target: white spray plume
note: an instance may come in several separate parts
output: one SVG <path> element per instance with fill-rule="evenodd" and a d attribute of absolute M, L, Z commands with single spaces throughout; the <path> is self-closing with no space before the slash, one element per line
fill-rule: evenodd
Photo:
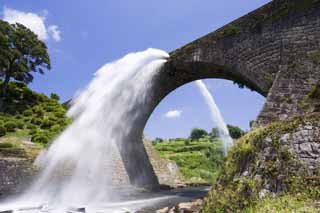
<path fill-rule="evenodd" d="M 230 136 L 228 129 L 224 120 L 217 105 L 216 106 L 215 100 L 202 80 L 198 80 L 197 79 L 196 84 L 205 100 L 210 110 L 210 113 L 212 121 L 217 125 L 217 130 L 218 128 L 219 135 L 223 143 L 224 150 L 225 156 L 227 153 L 227 151 L 229 147 L 233 144 L 233 140 Z"/>

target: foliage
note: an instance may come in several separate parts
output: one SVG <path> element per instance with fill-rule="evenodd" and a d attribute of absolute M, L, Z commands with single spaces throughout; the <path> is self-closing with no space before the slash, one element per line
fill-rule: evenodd
<path fill-rule="evenodd" d="M 23 84 L 15 82 L 10 82 L 8 89 L 8 94 L 4 108 L 4 112 L 0 113 L 0 136 L 8 135 L 10 130 L 14 134 L 18 133 L 25 130 L 29 136 L 30 135 L 33 142 L 47 144 L 69 124 L 71 120 L 66 117 L 66 111 L 62 105 L 54 98 L 49 98 L 45 95 L 36 93 L 32 91 Z M 1 127 L 5 127 L 5 131 L 1 131 Z"/>
<path fill-rule="evenodd" d="M 227 125 L 227 127 L 229 131 L 230 136 L 234 139 L 237 139 L 244 135 L 245 133 L 242 129 L 236 126 L 231 125 Z"/>
<path fill-rule="evenodd" d="M 309 54 L 310 59 L 314 62 L 312 63 L 319 64 L 320 62 L 320 51 L 319 50 L 314 52 L 313 52 Z"/>
<path fill-rule="evenodd" d="M 43 74 L 45 69 L 51 69 L 50 60 L 45 43 L 38 39 L 37 35 L 23 25 L 18 23 L 14 24 L 10 24 L 4 21 L 0 20 L 0 75 L 4 80 L 2 90 L 2 95 L 5 96 L 7 95 L 8 84 L 11 78 L 15 79 L 17 81 L 27 83 L 31 82 L 33 80 L 33 76 L 30 72 L 37 72 Z"/>
<path fill-rule="evenodd" d="M 312 99 L 320 99 L 320 82 L 318 82 L 311 90 L 308 95 L 309 98 Z"/>
<path fill-rule="evenodd" d="M 7 132 L 14 132 L 16 127 L 16 123 L 12 121 L 9 121 L 5 123 L 4 126 L 5 127 Z"/>
<path fill-rule="evenodd" d="M 220 38 L 227 37 L 236 35 L 237 34 L 241 33 L 241 28 L 235 25 L 231 24 L 227 25 L 223 28 L 217 31 L 216 33 L 219 39 Z"/>
<path fill-rule="evenodd" d="M 212 128 L 211 132 L 210 133 L 210 137 L 213 139 L 221 137 L 220 136 L 218 128 Z"/>
<path fill-rule="evenodd" d="M 156 139 L 151 142 L 154 144 L 154 145 L 158 143 L 160 143 L 164 141 L 162 138 L 157 138 L 159 137 L 155 138 Z"/>
<path fill-rule="evenodd" d="M 6 148 L 13 148 L 14 146 L 14 144 L 10 142 L 0 142 L 0 148 L 3 148 L 1 149 Z"/>
<path fill-rule="evenodd" d="M 210 183 L 215 180 L 219 173 L 224 156 L 223 157 L 222 145 L 220 140 L 216 140 L 213 142 L 209 140 L 193 141 L 188 140 L 190 139 L 179 139 L 177 140 L 164 141 L 160 143 L 153 143 L 154 147 L 160 154 L 163 157 L 176 162 L 180 170 L 186 181 L 191 182 L 203 182 Z"/>
<path fill-rule="evenodd" d="M 6 129 L 2 123 L 0 126 L 0 137 L 4 136 L 6 133 L 7 132 Z"/>
<path fill-rule="evenodd" d="M 243 210 L 244 213 L 257 213 L 255 212 L 264 213 L 276 212 L 278 213 L 297 212 L 301 212 L 301 213 L 305 212 L 314 213 L 319 212 L 319 209 L 313 201 L 307 194 L 303 193 L 297 194 L 293 194 L 287 193 L 277 197 L 270 197 L 270 196 L 264 199 L 259 199 L 256 204 L 257 205 L 250 206 Z"/>
<path fill-rule="evenodd" d="M 11 136 L 6 136 L 0 143 L 0 157 L 4 157 L 25 158 L 32 160 L 34 160 L 38 154 L 43 148 L 44 147 L 40 144 L 35 144 L 32 146 L 25 144 L 21 142 L 22 138 L 26 137 L 27 132 L 22 130 L 18 130 L 20 131 L 14 133 L 10 133 Z"/>
<path fill-rule="evenodd" d="M 55 100 L 58 101 L 60 100 L 60 96 L 55 93 L 51 93 L 50 96 L 50 98 Z"/>
<path fill-rule="evenodd" d="M 191 131 L 190 137 L 188 137 L 192 140 L 197 140 L 201 138 L 203 138 L 203 137 L 208 135 L 207 131 L 206 131 L 202 129 L 197 128 L 193 128 Z"/>

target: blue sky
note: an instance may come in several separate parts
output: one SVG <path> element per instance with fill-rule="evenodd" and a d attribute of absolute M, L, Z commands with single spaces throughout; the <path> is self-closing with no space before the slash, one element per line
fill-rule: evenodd
<path fill-rule="evenodd" d="M 51 71 L 43 76 L 37 76 L 31 86 L 34 90 L 48 94 L 52 92 L 58 93 L 64 101 L 70 99 L 76 91 L 84 87 L 90 80 L 97 69 L 106 63 L 121 57 L 130 52 L 143 50 L 150 47 L 162 49 L 169 52 L 195 39 L 208 33 L 241 16 L 265 4 L 269 0 L 244 0 L 240 1 L 228 0 L 221 1 L 207 0 L 198 1 L 194 0 L 164 0 L 160 1 L 140 0 L 133 1 L 129 0 L 57 0 L 53 1 L 33 0 L 0 0 L 0 18 L 19 18 L 25 21 L 30 19 L 32 26 L 37 33 L 48 45 L 53 67 Z M 178 89 L 165 98 L 156 109 L 148 122 L 145 132 L 148 137 L 162 137 L 167 138 L 188 136 L 192 127 L 199 127 L 209 130 L 214 126 L 208 115 L 209 112 L 199 92 L 192 82 Z M 240 89 L 229 81 L 212 79 L 205 82 L 214 96 L 227 123 L 238 125 L 244 129 L 248 129 L 248 123 L 256 117 L 264 102 L 264 98 L 258 94 L 245 89 Z M 167 112 L 173 110 L 181 112 L 178 117 L 169 118 L 164 116 Z"/>

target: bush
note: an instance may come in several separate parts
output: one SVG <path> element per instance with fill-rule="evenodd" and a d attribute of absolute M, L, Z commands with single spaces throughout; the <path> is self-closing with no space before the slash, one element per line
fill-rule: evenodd
<path fill-rule="evenodd" d="M 193 129 L 192 130 L 190 135 L 190 139 L 193 140 L 197 140 L 204 137 L 205 136 L 209 135 L 208 134 L 205 130 L 197 128 L 195 128 Z"/>
<path fill-rule="evenodd" d="M 15 119 L 22 119 L 24 117 L 20 114 L 17 114 L 15 117 Z"/>
<path fill-rule="evenodd" d="M 5 123 L 4 126 L 5 127 L 7 132 L 14 132 L 16 127 L 16 123 L 12 121 L 9 121 Z"/>
<path fill-rule="evenodd" d="M 53 121 L 48 119 L 49 118 L 47 118 L 43 120 L 41 126 L 42 129 L 48 129 L 55 124 L 54 123 Z"/>
<path fill-rule="evenodd" d="M 0 142 L 0 148 L 13 148 L 14 146 L 12 143 L 8 142 Z"/>
<path fill-rule="evenodd" d="M 0 137 L 4 136 L 6 133 L 6 128 L 2 125 L 0 125 Z"/>
<path fill-rule="evenodd" d="M 236 126 L 231 125 L 227 125 L 227 127 L 229 131 L 230 135 L 233 139 L 237 139 L 244 135 L 246 133 L 242 130 L 240 130 L 242 129 Z"/>
<path fill-rule="evenodd" d="M 51 93 L 50 96 L 50 98 L 54 100 L 59 101 L 60 99 L 59 95 L 58 95 L 55 93 Z"/>
<path fill-rule="evenodd" d="M 64 128 L 59 125 L 53 125 L 50 129 L 50 131 L 57 134 L 61 132 L 63 129 Z"/>
<path fill-rule="evenodd" d="M 46 144 L 49 142 L 49 135 L 48 137 L 47 132 L 45 132 L 35 131 L 35 132 L 31 139 L 32 142 Z"/>
<path fill-rule="evenodd" d="M 23 113 L 24 116 L 31 116 L 33 114 L 32 110 L 28 109 L 27 111 L 26 109 Z"/>
<path fill-rule="evenodd" d="M 27 129 L 32 130 L 36 129 L 37 127 L 35 125 L 31 124 L 27 124 L 26 127 Z"/>
<path fill-rule="evenodd" d="M 57 118 L 64 118 L 66 114 L 65 110 L 59 110 L 55 112 L 54 111 L 54 116 Z"/>
<path fill-rule="evenodd" d="M 31 123 L 37 125 L 41 125 L 42 124 L 42 120 L 39 118 L 32 118 L 31 121 Z"/>
<path fill-rule="evenodd" d="M 215 139 L 220 137 L 219 131 L 218 128 L 212 128 L 212 130 L 210 134 L 211 139 Z"/>
<path fill-rule="evenodd" d="M 20 129 L 23 129 L 25 124 L 24 123 L 23 121 L 19 120 L 17 120 L 16 123 L 16 127 Z"/>
<path fill-rule="evenodd" d="M 33 108 L 33 112 L 38 116 L 43 116 L 45 112 L 41 106 L 36 106 L 34 107 Z"/>

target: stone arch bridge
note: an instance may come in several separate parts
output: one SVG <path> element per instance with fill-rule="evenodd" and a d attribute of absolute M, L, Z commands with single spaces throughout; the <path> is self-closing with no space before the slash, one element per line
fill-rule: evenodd
<path fill-rule="evenodd" d="M 137 119 L 135 128 L 129 135 L 130 141 L 120 145 L 120 153 L 132 184 L 155 189 L 158 187 L 158 182 L 148 158 L 142 142 L 143 130 L 148 119 L 155 108 L 164 97 L 172 91 L 185 84 L 195 80 L 207 78 L 218 78 L 231 80 L 242 86 L 248 87 L 266 97 L 266 101 L 256 121 L 256 125 L 265 125 L 273 121 L 285 119 L 303 114 L 306 109 L 301 107 L 301 103 L 315 86 L 319 85 L 320 75 L 320 0 L 275 0 L 262 7 L 199 39 L 192 42 L 170 53 L 170 59 L 154 80 L 153 88 L 150 94 L 150 101 L 143 114 Z"/>

